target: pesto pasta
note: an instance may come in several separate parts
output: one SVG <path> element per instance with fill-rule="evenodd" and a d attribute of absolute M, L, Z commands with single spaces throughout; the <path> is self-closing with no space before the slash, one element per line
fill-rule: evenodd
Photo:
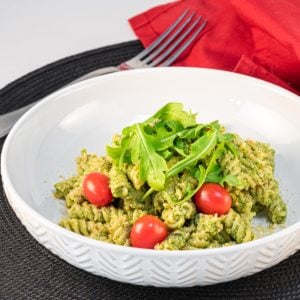
<path fill-rule="evenodd" d="M 112 144 L 107 147 L 107 153 L 104 157 L 89 153 L 85 148 L 76 160 L 77 170 L 76 174 L 59 182 L 54 185 L 54 196 L 65 201 L 67 216 L 62 219 L 59 224 L 70 231 L 98 240 L 125 246 L 132 246 L 130 236 L 132 227 L 142 216 L 155 215 L 167 226 L 168 234 L 165 239 L 156 243 L 153 249 L 160 250 L 185 250 L 223 247 L 252 241 L 256 238 L 251 222 L 258 212 L 264 213 L 271 224 L 281 224 L 286 221 L 287 207 L 280 194 L 279 185 L 274 176 L 274 158 L 275 152 L 268 144 L 251 140 L 244 140 L 236 134 L 226 133 L 225 128 L 215 121 L 208 124 L 198 124 L 195 120 L 195 115 L 182 110 L 182 104 L 170 102 L 145 122 L 126 127 L 121 133 L 113 136 Z M 231 200 L 229 209 L 224 213 L 206 213 L 200 210 L 194 199 L 198 192 L 206 183 L 213 183 L 228 191 Z M 95 205 L 84 192 L 83 183 L 87 175 L 94 172 L 104 174 L 109 180 L 109 189 L 112 198 L 107 206 Z"/>

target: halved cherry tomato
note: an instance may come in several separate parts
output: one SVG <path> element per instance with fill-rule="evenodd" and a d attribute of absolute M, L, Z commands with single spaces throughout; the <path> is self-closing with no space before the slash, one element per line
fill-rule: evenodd
<path fill-rule="evenodd" d="M 216 214 L 221 215 L 225 214 L 229 211 L 231 207 L 232 201 L 231 197 L 228 191 L 220 185 L 215 183 L 205 183 L 197 192 L 194 197 L 194 201 L 199 211 L 206 214 Z"/>
<path fill-rule="evenodd" d="M 105 175 L 96 171 L 85 176 L 84 180 L 83 181 L 83 193 L 86 199 L 91 203 L 98 206 L 105 206 L 109 204 L 112 200 L 113 198 L 109 185 L 109 178 Z"/>
<path fill-rule="evenodd" d="M 161 221 L 158 217 L 151 215 L 145 215 L 137 220 L 133 226 L 130 233 L 130 237 L 131 243 L 133 247 L 153 249 L 156 244 L 164 240 L 168 236 L 168 232 L 166 224 Z"/>

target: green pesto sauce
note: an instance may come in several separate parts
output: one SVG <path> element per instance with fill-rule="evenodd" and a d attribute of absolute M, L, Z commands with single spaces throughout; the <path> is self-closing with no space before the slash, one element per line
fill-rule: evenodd
<path fill-rule="evenodd" d="M 76 159 L 78 173 L 73 176 L 55 184 L 55 197 L 65 200 L 68 211 L 68 216 L 61 220 L 60 225 L 67 229 L 94 239 L 125 246 L 130 246 L 130 230 L 135 221 L 145 214 L 152 214 L 158 216 L 168 226 L 169 234 L 165 240 L 154 247 L 158 250 L 182 250 L 221 247 L 247 242 L 256 238 L 251 222 L 252 218 L 259 212 L 264 211 L 271 225 L 284 223 L 287 215 L 287 208 L 280 195 L 278 183 L 274 177 L 274 150 L 267 144 L 250 140 L 245 141 L 236 135 L 234 142 L 240 154 L 236 157 L 230 152 L 226 152 L 218 161 L 222 169 L 223 175 L 235 175 L 239 180 L 240 184 L 234 187 L 224 184 L 233 199 L 232 207 L 228 213 L 222 216 L 202 214 L 198 213 L 192 199 L 176 204 L 174 202 L 182 200 L 188 189 L 197 187 L 197 182 L 186 170 L 175 176 L 168 178 L 162 191 L 152 193 L 144 202 L 142 198 L 148 189 L 147 185 L 140 178 L 138 165 L 125 164 L 121 170 L 116 166 L 110 158 L 88 153 L 85 149 L 81 151 L 81 155 Z M 96 171 L 101 172 L 110 177 L 110 186 L 114 199 L 110 206 L 99 208 L 89 203 L 84 197 L 82 191 L 82 181 L 85 175 Z M 176 163 L 176 157 L 167 163 L 171 165 Z M 118 136 L 114 136 L 114 142 L 118 143 Z"/>

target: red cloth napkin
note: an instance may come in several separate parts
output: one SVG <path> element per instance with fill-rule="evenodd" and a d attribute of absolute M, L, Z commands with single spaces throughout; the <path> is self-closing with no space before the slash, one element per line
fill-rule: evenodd
<path fill-rule="evenodd" d="M 236 72 L 256 77 L 279 85 L 300 95 L 300 0 L 294 0 L 186 0 L 182 0 L 159 6 L 151 9 L 130 19 L 129 23 L 144 46 L 148 45 L 170 25 L 174 20 L 180 16 L 185 9 L 190 8 L 209 21 L 201 36 L 194 44 L 188 53 L 173 65 L 213 68 Z"/>

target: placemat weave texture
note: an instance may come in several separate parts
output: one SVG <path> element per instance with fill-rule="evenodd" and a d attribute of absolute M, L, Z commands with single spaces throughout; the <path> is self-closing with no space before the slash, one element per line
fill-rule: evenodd
<path fill-rule="evenodd" d="M 272 268 L 252 276 L 231 282 L 213 286 L 175 289 L 134 286 L 113 281 L 84 272 L 59 259 L 34 240 L 18 220 L 8 203 L 1 186 L 0 193 L 0 299 L 122 299 L 253 299 L 300 299 L 300 251 L 288 259 Z M 0 90 L 0 114 L 14 110 L 41 98 L 83 74 L 100 67 L 115 65 L 133 56 L 143 48 L 138 41 L 133 41 L 90 51 L 67 58 L 48 65 L 17 80 Z M 0 151 L 3 147 L 4 137 L 0 141 Z"/>

